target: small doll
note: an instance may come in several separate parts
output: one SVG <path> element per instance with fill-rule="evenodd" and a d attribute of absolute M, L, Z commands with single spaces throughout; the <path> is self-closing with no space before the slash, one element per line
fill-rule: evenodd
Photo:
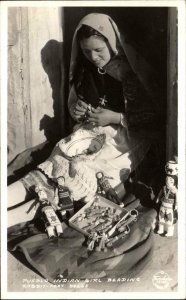
<path fill-rule="evenodd" d="M 59 238 L 61 236 L 63 232 L 62 225 L 55 212 L 48 199 L 47 200 L 47 195 L 44 189 L 43 189 L 38 186 L 35 187 L 35 191 L 38 195 L 41 209 L 42 216 L 41 217 L 45 225 L 46 230 L 49 238 L 52 238 L 56 236 L 55 233 L 55 229 Z"/>
<path fill-rule="evenodd" d="M 65 186 L 65 180 L 63 176 L 61 176 L 57 178 L 58 190 L 58 195 L 59 201 L 57 207 L 57 211 L 58 209 L 61 215 L 62 219 L 62 220 L 66 220 L 68 213 L 71 217 L 73 215 L 74 211 L 74 207 L 72 199 L 70 197 L 70 193 L 68 188 L 66 187 Z"/>
<path fill-rule="evenodd" d="M 121 201 L 118 196 L 115 190 L 113 189 L 108 180 L 104 175 L 103 172 L 97 172 L 96 175 L 98 182 L 98 193 L 101 193 L 107 197 L 108 199 L 117 204 L 123 206 Z"/>
<path fill-rule="evenodd" d="M 177 213 L 177 171 L 178 171 L 177 167 L 177 163 L 172 161 L 169 161 L 166 165 L 165 169 L 166 173 L 166 181 L 165 186 L 161 189 L 157 198 L 156 203 L 160 203 L 160 205 L 158 217 L 158 229 L 157 234 L 161 234 L 165 233 L 165 236 L 173 236 L 174 232 L 174 215 L 176 211 Z"/>

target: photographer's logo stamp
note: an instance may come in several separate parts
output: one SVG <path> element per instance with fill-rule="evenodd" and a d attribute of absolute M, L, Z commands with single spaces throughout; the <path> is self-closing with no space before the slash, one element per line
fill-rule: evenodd
<path fill-rule="evenodd" d="M 152 282 L 154 286 L 158 289 L 165 289 L 169 287 L 170 283 L 170 282 L 172 279 L 167 273 L 163 271 L 161 271 L 157 272 L 157 273 L 153 275 Z"/>

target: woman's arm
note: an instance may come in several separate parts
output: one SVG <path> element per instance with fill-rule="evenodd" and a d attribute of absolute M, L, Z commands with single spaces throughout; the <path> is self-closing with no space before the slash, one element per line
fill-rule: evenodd
<path fill-rule="evenodd" d="M 125 115 L 122 113 L 115 112 L 110 110 L 99 107 L 97 108 L 92 108 L 92 110 L 89 114 L 88 122 L 93 123 L 97 126 L 105 126 L 111 124 L 119 124 L 124 127 L 127 127 Z M 80 122 L 82 118 L 87 110 L 88 104 L 78 98 L 75 90 L 74 85 L 71 88 L 69 95 L 68 102 L 68 106 L 70 114 L 72 117 L 76 122 Z"/>
<path fill-rule="evenodd" d="M 89 122 L 93 123 L 97 126 L 105 126 L 111 124 L 119 124 L 124 127 L 128 127 L 127 126 L 125 118 L 125 115 L 122 113 L 115 112 L 107 109 L 99 108 L 96 109 L 92 108 L 92 110 L 89 114 L 89 119 L 88 117 Z"/>
<path fill-rule="evenodd" d="M 75 91 L 74 85 L 72 85 L 72 86 L 69 93 L 68 102 L 68 106 L 69 112 L 71 116 L 75 121 L 76 119 L 74 112 L 75 107 L 78 100 L 78 98 Z"/>
<path fill-rule="evenodd" d="M 75 90 L 74 85 L 71 88 L 69 95 L 68 102 L 68 108 L 71 116 L 76 122 L 80 122 L 82 117 L 83 117 L 87 109 L 88 105 L 88 104 L 78 98 Z"/>

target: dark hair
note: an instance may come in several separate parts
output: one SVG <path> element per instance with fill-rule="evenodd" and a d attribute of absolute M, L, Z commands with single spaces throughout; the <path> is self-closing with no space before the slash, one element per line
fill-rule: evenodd
<path fill-rule="evenodd" d="M 87 38 L 91 37 L 92 36 L 96 36 L 101 37 L 106 41 L 108 40 L 99 32 L 91 27 L 87 25 L 84 25 L 84 23 L 78 31 L 77 34 L 77 38 L 78 42 L 79 42 L 84 39 Z"/>

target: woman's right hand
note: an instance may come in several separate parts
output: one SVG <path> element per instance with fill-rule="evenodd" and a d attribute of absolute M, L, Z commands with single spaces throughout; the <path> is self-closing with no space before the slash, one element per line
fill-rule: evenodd
<path fill-rule="evenodd" d="M 79 99 L 78 100 L 74 106 L 74 110 L 73 111 L 75 119 L 78 121 L 84 116 L 88 106 L 88 104 L 83 101 Z"/>

